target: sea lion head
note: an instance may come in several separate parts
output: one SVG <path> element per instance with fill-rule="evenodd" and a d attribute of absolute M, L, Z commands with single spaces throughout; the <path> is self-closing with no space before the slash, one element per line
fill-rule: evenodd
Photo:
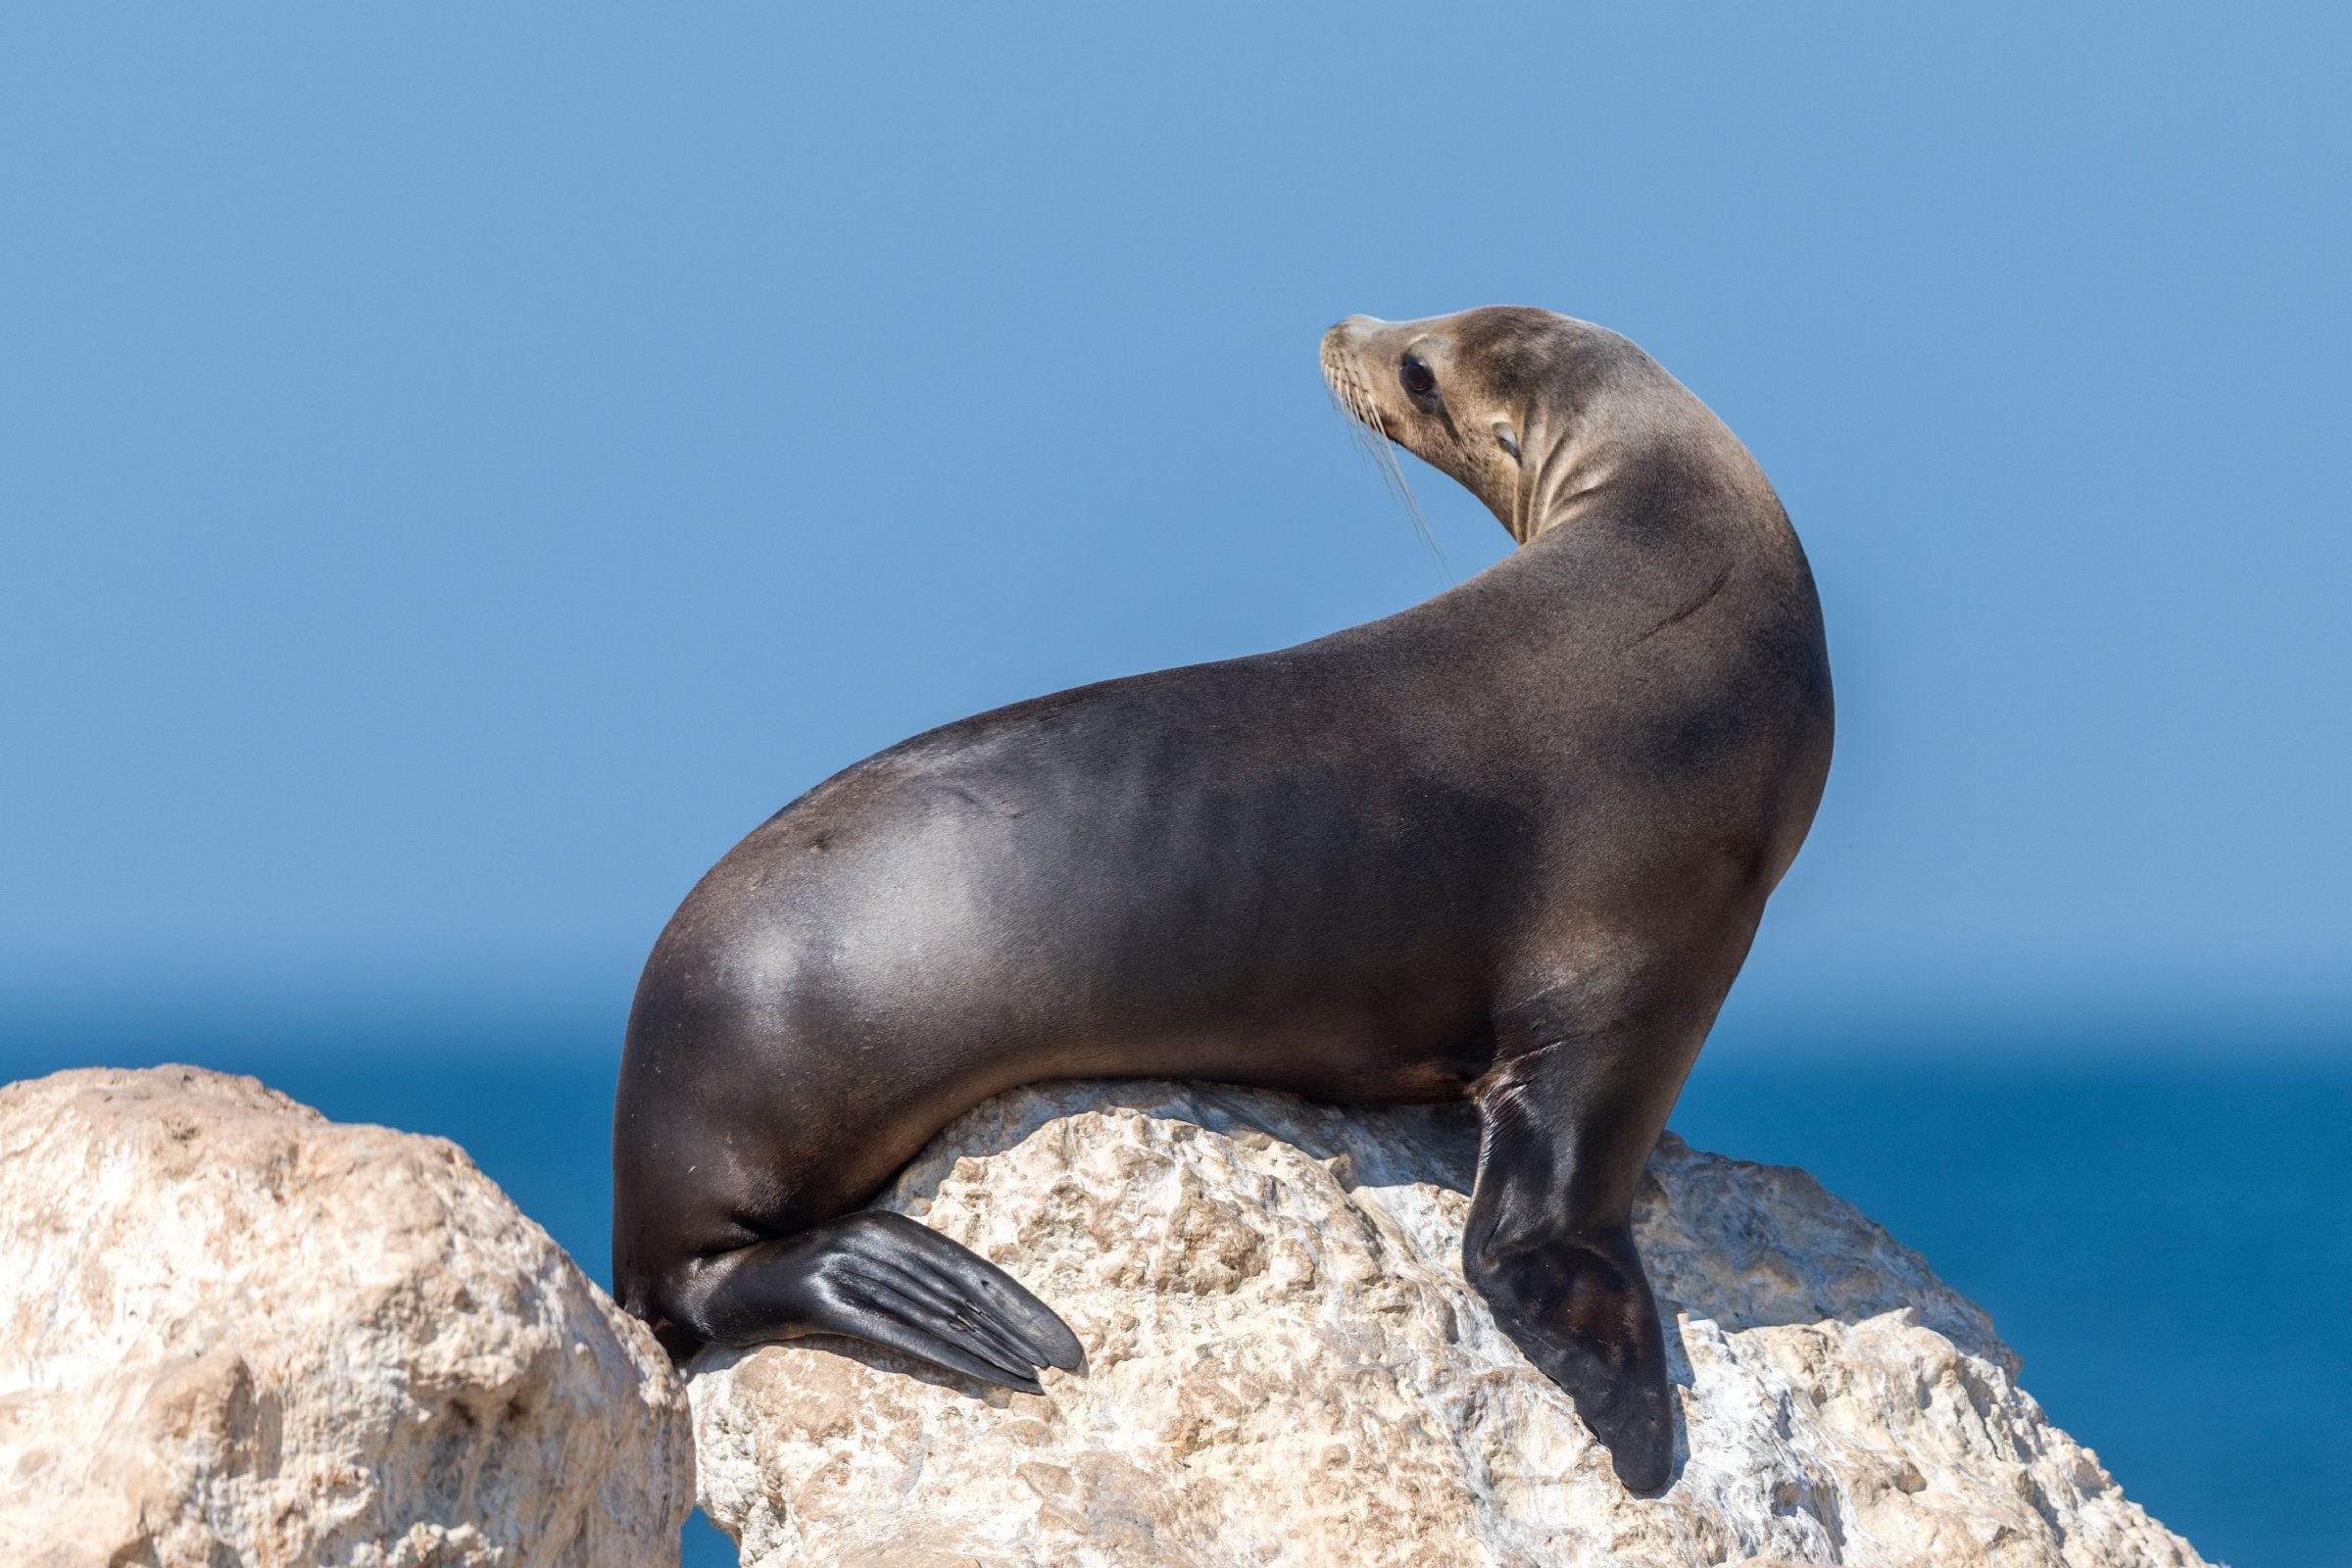
<path fill-rule="evenodd" d="M 1395 442 L 1461 483 L 1487 506 L 1522 544 L 1544 526 L 1575 458 L 1576 436 L 1592 428 L 1591 412 L 1601 389 L 1656 368 L 1630 340 L 1593 324 L 1531 307 L 1496 306 L 1397 323 L 1358 314 L 1334 325 L 1322 338 L 1324 377 L 1346 413 L 1374 439 L 1373 450 L 1402 486 L 1385 442 Z"/>

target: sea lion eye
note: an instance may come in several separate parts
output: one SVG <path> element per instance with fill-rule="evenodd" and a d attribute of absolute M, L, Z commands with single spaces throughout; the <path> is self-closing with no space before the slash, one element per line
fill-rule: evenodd
<path fill-rule="evenodd" d="M 1434 392 L 1436 384 L 1435 374 L 1426 363 L 1416 355 L 1406 355 L 1400 364 L 1399 378 L 1406 391 L 1415 396 L 1425 396 Z"/>

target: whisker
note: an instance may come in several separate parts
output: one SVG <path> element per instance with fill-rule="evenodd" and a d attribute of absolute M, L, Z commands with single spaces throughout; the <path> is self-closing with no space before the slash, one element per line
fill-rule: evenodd
<path fill-rule="evenodd" d="M 1442 569 L 1450 577 L 1450 566 L 1439 542 L 1413 493 L 1375 406 L 1366 397 L 1365 403 L 1369 426 L 1378 438 L 1374 443 L 1375 450 L 1396 494 L 1402 503 L 1420 538 L 1432 553 Z"/>
<path fill-rule="evenodd" d="M 1418 533 L 1443 567 L 1447 565 L 1445 555 L 1414 497 L 1374 402 L 1353 366 L 1325 355 L 1323 365 L 1328 396 L 1346 416 L 1351 435 L 1371 458 L 1384 485 L 1404 507 Z"/>

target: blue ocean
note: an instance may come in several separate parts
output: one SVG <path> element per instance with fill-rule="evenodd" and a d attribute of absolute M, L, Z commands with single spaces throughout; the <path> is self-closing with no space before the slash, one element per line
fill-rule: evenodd
<path fill-rule="evenodd" d="M 1942 1042 L 1908 1049 L 1741 1038 L 1709 1050 L 1688 1085 L 1673 1123 L 1691 1143 L 1741 1157 L 1803 1165 L 1927 1257 L 1945 1279 L 1985 1306 L 2025 1362 L 2024 1383 L 2058 1422 L 2093 1448 L 2132 1496 L 2214 1560 L 2250 1568 L 2343 1568 L 2352 1557 L 2352 1348 L 2335 1315 L 2351 1295 L 2352 1071 L 2340 1041 L 2240 1039 L 2231 1054 L 2180 1049 L 2134 1053 L 2113 1037 L 1974 1054 Z M 217 1029 L 119 1028 L 112 1038 L 55 1025 L 0 1049 L 0 1069 L 13 1079 L 70 1066 L 184 1060 L 253 1074 L 339 1119 L 375 1122 L 453 1138 L 597 1278 L 606 1276 L 610 1098 L 617 1029 L 444 1023 L 429 1037 L 411 1028 L 257 1027 L 250 1019 Z M 733 1563 L 732 1545 L 698 1515 L 687 1533 L 688 1568 Z"/>

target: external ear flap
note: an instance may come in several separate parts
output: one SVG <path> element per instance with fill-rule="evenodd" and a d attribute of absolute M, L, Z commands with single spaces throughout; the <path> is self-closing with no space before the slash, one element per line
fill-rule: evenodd
<path fill-rule="evenodd" d="M 1491 430 L 1497 443 L 1517 462 L 1521 456 L 1513 428 L 1507 419 L 1498 417 L 1492 422 Z"/>

